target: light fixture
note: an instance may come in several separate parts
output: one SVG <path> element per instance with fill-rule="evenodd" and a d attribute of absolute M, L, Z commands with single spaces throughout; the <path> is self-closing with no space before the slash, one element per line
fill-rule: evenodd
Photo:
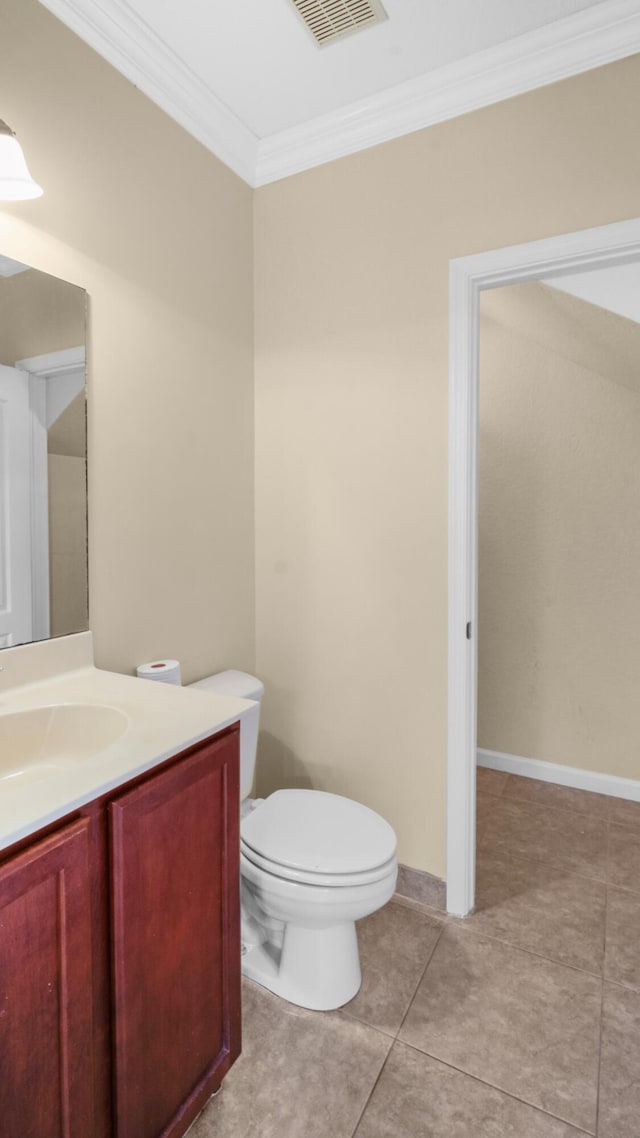
<path fill-rule="evenodd" d="M 8 201 L 32 199 L 40 196 L 43 192 L 42 188 L 33 180 L 28 170 L 22 149 L 14 133 L 8 125 L 0 119 L 0 200 Z"/>

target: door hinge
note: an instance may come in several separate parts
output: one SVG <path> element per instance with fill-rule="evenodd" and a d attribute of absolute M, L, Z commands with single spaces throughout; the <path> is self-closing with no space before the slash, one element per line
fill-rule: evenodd
<path fill-rule="evenodd" d="M 473 623 L 469 622 L 466 625 L 466 638 L 467 640 L 471 640 L 472 634 L 472 624 Z"/>

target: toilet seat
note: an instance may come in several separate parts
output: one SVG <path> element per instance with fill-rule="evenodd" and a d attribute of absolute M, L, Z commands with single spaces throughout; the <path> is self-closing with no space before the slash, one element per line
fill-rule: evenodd
<path fill-rule="evenodd" d="M 255 865 L 277 876 L 317 885 L 349 885 L 376 881 L 384 877 L 395 857 L 396 845 L 395 833 L 389 824 L 375 812 L 353 800 L 321 791 L 292 789 L 277 791 L 262 802 L 241 821 L 241 847 L 243 855 Z"/>
<path fill-rule="evenodd" d="M 285 880 L 318 887 L 333 888 L 346 888 L 362 885 L 373 884 L 383 879 L 391 872 L 395 870 L 396 862 L 395 856 L 381 865 L 360 873 L 328 874 L 309 872 L 283 866 L 264 857 L 244 845 L 241 839 L 241 856 L 254 866 L 273 876 L 279 877 Z"/>

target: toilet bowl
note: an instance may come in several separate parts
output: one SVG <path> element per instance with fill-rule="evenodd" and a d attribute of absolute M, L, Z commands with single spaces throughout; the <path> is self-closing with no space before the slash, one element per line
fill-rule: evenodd
<path fill-rule="evenodd" d="M 243 973 L 289 1001 L 318 1011 L 336 1008 L 352 999 L 360 988 L 361 978 L 355 922 L 377 910 L 389 900 L 395 889 L 397 873 L 394 831 L 381 817 L 360 804 L 342 797 L 314 790 L 282 790 L 258 804 L 241 822 L 241 895 L 245 923 Z"/>
<path fill-rule="evenodd" d="M 198 682 L 195 687 L 255 699 L 255 708 L 241 721 L 241 792 L 245 797 L 241 810 L 240 844 L 243 974 L 295 1005 L 326 1011 L 347 1003 L 359 990 L 361 978 L 355 922 L 381 908 L 393 895 L 397 879 L 396 840 L 393 829 L 380 815 L 354 800 L 321 791 L 302 789 L 278 790 L 262 801 L 248 799 L 254 772 L 260 700 L 263 690 L 260 682 L 242 672 L 225 672 Z"/>

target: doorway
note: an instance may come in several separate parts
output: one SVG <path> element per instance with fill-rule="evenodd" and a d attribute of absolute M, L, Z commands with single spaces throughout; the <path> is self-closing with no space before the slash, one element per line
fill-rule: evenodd
<path fill-rule="evenodd" d="M 463 917 L 473 909 L 475 897 L 475 829 L 477 713 L 478 526 L 478 401 L 479 379 L 479 299 L 482 290 L 623 264 L 640 259 L 640 218 L 624 222 L 467 257 L 450 262 L 450 326 L 449 535 L 448 676 L 447 911 Z"/>

